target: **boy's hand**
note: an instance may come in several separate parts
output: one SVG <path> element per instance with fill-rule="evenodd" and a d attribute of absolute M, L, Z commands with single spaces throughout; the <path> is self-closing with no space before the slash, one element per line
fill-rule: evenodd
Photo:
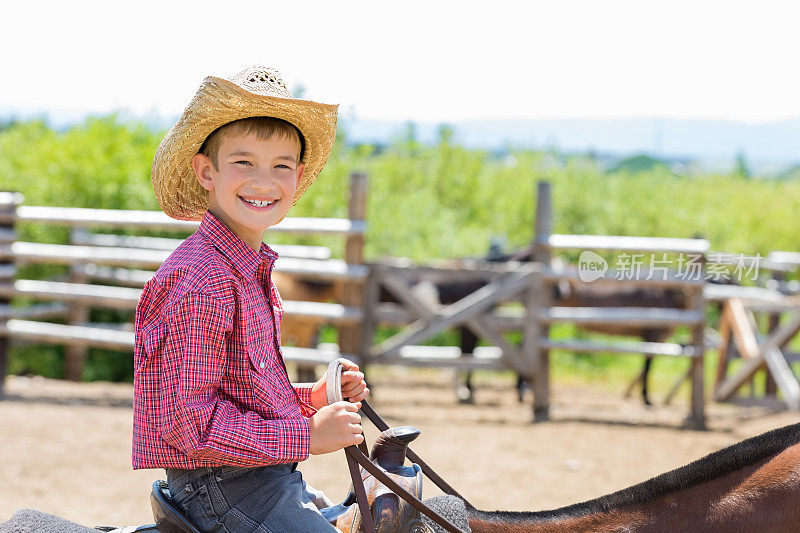
<path fill-rule="evenodd" d="M 358 445 L 364 440 L 360 414 L 356 413 L 362 404 L 343 401 L 321 407 L 314 416 L 308 419 L 310 438 L 309 450 L 311 454 L 322 454 L 336 451 L 351 445 Z"/>
<path fill-rule="evenodd" d="M 342 359 L 343 370 L 341 382 L 342 386 L 342 397 L 353 403 L 359 402 L 367 397 L 370 392 L 366 384 L 365 377 L 363 373 L 359 371 L 358 365 L 346 359 Z M 326 376 L 324 376 L 312 386 L 311 395 L 311 406 L 318 410 L 327 405 L 326 386 Z"/>

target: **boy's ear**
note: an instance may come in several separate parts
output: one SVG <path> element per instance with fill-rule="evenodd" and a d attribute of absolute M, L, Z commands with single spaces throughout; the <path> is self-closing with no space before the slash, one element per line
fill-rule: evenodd
<path fill-rule="evenodd" d="M 296 177 L 297 183 L 296 181 L 296 186 L 299 185 L 299 181 L 300 182 L 306 168 L 304 164 L 298 164 L 297 168 Z"/>
<path fill-rule="evenodd" d="M 203 188 L 209 191 L 214 190 L 214 183 L 212 174 L 213 166 L 213 162 L 206 154 L 198 153 L 192 158 L 192 165 L 196 177 Z"/>

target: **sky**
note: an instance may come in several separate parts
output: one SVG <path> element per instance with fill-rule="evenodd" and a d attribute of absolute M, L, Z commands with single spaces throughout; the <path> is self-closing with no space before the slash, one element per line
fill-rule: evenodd
<path fill-rule="evenodd" d="M 169 117 L 180 113 L 206 75 L 228 76 L 253 63 L 278 67 L 292 90 L 303 86 L 305 98 L 340 104 L 340 116 L 364 120 L 397 120 L 435 123 L 482 119 L 624 118 L 639 117 L 708 118 L 763 123 L 800 117 L 797 24 L 800 6 L 795 2 L 565 0 L 551 1 L 333 1 L 150 1 L 123 2 L 95 1 L 46 2 L 5 2 L 0 30 L 0 112 L 103 113 L 116 110 L 136 115 Z"/>

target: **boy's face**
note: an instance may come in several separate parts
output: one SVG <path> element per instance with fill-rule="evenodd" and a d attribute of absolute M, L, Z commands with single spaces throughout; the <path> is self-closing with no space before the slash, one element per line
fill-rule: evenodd
<path fill-rule="evenodd" d="M 300 179 L 305 167 L 298 161 L 300 150 L 299 140 L 276 135 L 266 139 L 259 139 L 254 132 L 247 135 L 222 139 L 218 154 L 218 171 L 214 166 L 210 158 L 203 154 L 195 155 L 193 161 L 195 173 L 202 186 L 209 191 L 209 209 L 216 217 L 254 249 L 259 251 L 265 230 L 283 218 L 289 210 Z"/>

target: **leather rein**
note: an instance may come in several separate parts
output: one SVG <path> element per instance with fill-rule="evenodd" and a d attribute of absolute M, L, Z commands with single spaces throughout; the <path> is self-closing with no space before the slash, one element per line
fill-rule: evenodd
<path fill-rule="evenodd" d="M 394 493 L 450 533 L 464 533 L 395 482 L 377 465 L 369 459 L 365 439 L 359 446 L 349 446 L 344 449 L 365 533 L 375 533 L 375 528 L 360 470 L 359 465 L 372 475 Z M 344 369 L 341 359 L 336 359 L 330 363 L 326 376 L 326 395 L 329 404 L 344 400 L 341 390 L 341 376 Z M 432 468 L 407 446 L 405 455 L 409 460 L 419 465 L 423 473 L 446 494 L 458 497 L 470 506 L 466 499 L 441 478 Z M 361 411 L 381 432 L 390 428 L 371 407 L 365 400 L 361 400 Z"/>

